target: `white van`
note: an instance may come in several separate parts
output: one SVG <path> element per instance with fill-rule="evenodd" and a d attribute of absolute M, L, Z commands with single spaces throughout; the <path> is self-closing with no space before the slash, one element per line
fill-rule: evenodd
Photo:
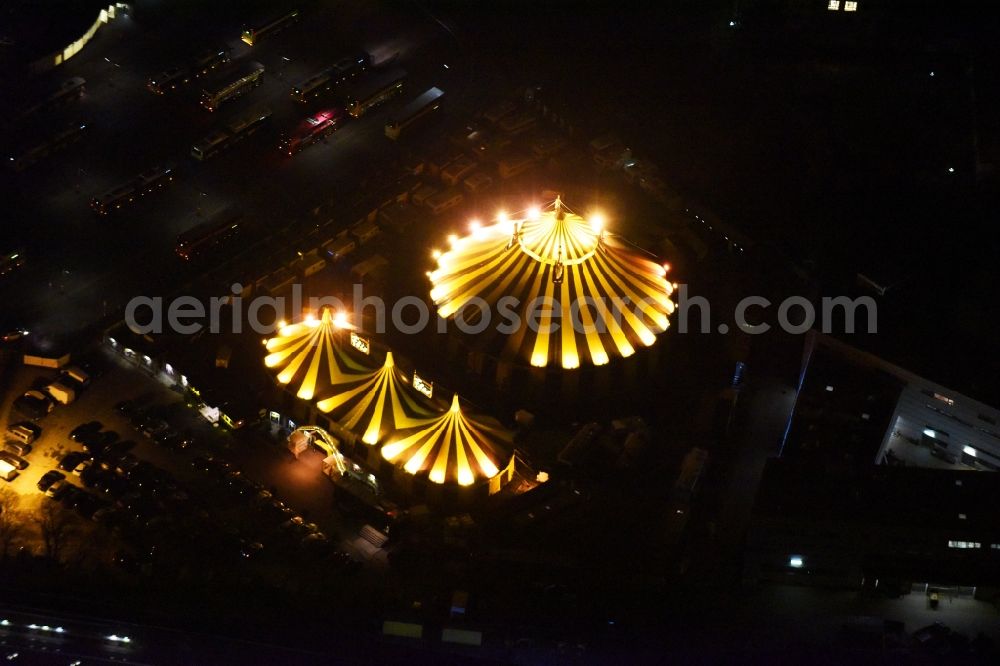
<path fill-rule="evenodd" d="M 74 389 L 61 383 L 58 382 L 51 384 L 45 389 L 47 394 L 60 404 L 67 405 L 75 401 L 76 395 Z"/>
<path fill-rule="evenodd" d="M 19 473 L 15 466 L 4 460 L 0 459 L 0 478 L 8 482 L 12 481 L 17 477 Z"/>
<path fill-rule="evenodd" d="M 32 444 L 37 438 L 39 434 L 38 431 L 24 424 L 13 424 L 8 427 L 6 431 L 6 436 L 11 439 L 26 445 Z"/>
<path fill-rule="evenodd" d="M 71 366 L 65 369 L 65 374 L 78 383 L 81 388 L 86 388 L 90 383 L 91 379 L 88 373 L 77 366 Z"/>

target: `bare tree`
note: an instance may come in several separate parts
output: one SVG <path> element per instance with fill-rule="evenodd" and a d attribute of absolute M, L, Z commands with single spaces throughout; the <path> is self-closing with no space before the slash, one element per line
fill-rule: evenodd
<path fill-rule="evenodd" d="M 75 533 L 75 526 L 72 514 L 56 501 L 43 500 L 41 507 L 36 518 L 43 544 L 45 557 L 57 562 L 61 561 L 63 553 L 68 543 L 73 537 Z"/>
<path fill-rule="evenodd" d="M 19 509 L 21 496 L 9 488 L 0 488 L 0 561 L 5 560 L 15 545 L 21 538 L 25 532 L 26 515 Z"/>

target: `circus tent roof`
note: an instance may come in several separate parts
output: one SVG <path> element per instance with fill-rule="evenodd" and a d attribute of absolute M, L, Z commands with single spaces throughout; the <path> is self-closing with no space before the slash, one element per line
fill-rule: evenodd
<path fill-rule="evenodd" d="M 418 425 L 398 431 L 382 446 L 381 453 L 386 460 L 401 465 L 405 471 L 415 474 L 426 470 L 430 481 L 440 484 L 456 482 L 460 485 L 473 485 L 476 481 L 492 478 L 510 461 L 512 435 L 491 419 L 468 416 L 463 412 L 456 394 L 448 411 L 435 418 L 427 420 Z"/>
<path fill-rule="evenodd" d="M 375 445 L 392 431 L 413 426 L 433 416 L 435 412 L 411 391 L 407 379 L 395 365 L 392 353 L 388 351 L 383 366 L 360 381 L 333 387 L 329 395 L 317 401 L 317 407 L 321 412 L 329 413 L 344 427 L 359 433 L 366 444 Z"/>
<path fill-rule="evenodd" d="M 438 411 L 427 405 L 409 388 L 407 378 L 395 364 L 392 353 L 388 351 L 381 367 L 373 367 L 357 359 L 359 355 L 344 343 L 351 334 L 346 323 L 335 317 L 326 308 L 319 319 L 313 317 L 280 329 L 277 336 L 267 341 L 266 365 L 277 371 L 277 381 L 290 387 L 300 399 L 316 401 L 317 409 L 330 415 L 344 427 L 360 435 L 365 444 L 375 445 L 394 429 L 408 427 L 434 416 Z"/>
<path fill-rule="evenodd" d="M 452 317 L 481 298 L 495 315 L 498 302 L 504 299 L 519 316 L 520 325 L 501 341 L 503 355 L 525 359 L 535 366 L 557 365 L 570 370 L 583 364 L 604 365 L 614 356 L 632 356 L 636 347 L 653 345 L 658 334 L 666 330 L 675 305 L 670 298 L 674 286 L 666 280 L 666 268 L 626 241 L 605 231 L 601 220 L 593 216 L 589 221 L 567 209 L 558 198 L 543 210 L 528 211 L 511 217 L 499 216 L 495 224 L 474 228 L 469 236 L 451 239 L 451 249 L 438 257 L 438 268 L 429 274 L 432 284 L 431 297 L 442 317 Z M 474 324 L 481 315 L 474 309 L 467 321 Z M 496 327 L 491 327 L 484 335 L 495 335 Z M 527 325 L 534 320 L 538 326 Z"/>

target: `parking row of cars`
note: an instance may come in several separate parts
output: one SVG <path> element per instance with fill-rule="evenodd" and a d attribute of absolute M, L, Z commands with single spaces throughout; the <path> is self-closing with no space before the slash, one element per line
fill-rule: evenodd
<path fill-rule="evenodd" d="M 143 405 L 136 400 L 126 400 L 115 404 L 115 410 L 126 418 L 141 435 L 157 444 L 169 449 L 183 450 L 191 447 L 194 443 L 193 435 L 189 430 L 179 431 L 174 428 L 168 423 L 167 419 L 170 408 L 164 405 Z"/>
<path fill-rule="evenodd" d="M 211 499 L 213 512 L 224 512 L 230 507 L 243 514 L 249 514 L 258 520 L 250 521 L 261 528 L 239 530 L 211 527 L 214 523 L 206 511 L 201 526 L 221 532 L 228 553 L 237 553 L 243 558 L 254 557 L 264 550 L 264 542 L 279 534 L 286 543 L 300 544 L 311 553 L 323 553 L 346 565 L 351 559 L 345 554 L 337 554 L 330 546 L 329 541 L 315 524 L 307 522 L 277 497 L 274 490 L 266 488 L 259 482 L 249 478 L 226 461 L 210 455 L 197 455 L 190 460 L 191 467 L 205 475 L 209 484 L 220 492 L 220 497 Z M 192 432 L 170 425 L 174 415 L 171 406 L 156 404 L 145 405 L 138 400 L 125 400 L 115 405 L 115 409 L 127 419 L 141 436 L 155 444 L 171 450 L 182 451 L 197 447 Z"/>
<path fill-rule="evenodd" d="M 79 366 L 70 366 L 61 371 L 55 380 L 27 391 L 13 402 L 13 408 L 15 412 L 33 421 L 43 418 L 54 410 L 57 404 L 66 405 L 75 401 L 79 394 L 89 386 L 91 381 L 91 374 Z"/>
<path fill-rule="evenodd" d="M 334 544 L 320 529 L 318 525 L 298 514 L 277 496 L 275 489 L 269 489 L 259 482 L 252 479 L 226 461 L 209 455 L 192 458 L 191 466 L 206 476 L 211 483 L 223 493 L 239 512 L 252 515 L 258 528 L 250 543 L 258 552 L 266 542 L 277 548 L 292 548 L 307 556 L 316 556 L 333 567 L 354 568 L 361 566 L 349 554 L 337 549 Z"/>
<path fill-rule="evenodd" d="M 54 381 L 43 380 L 13 401 L 13 412 L 26 419 L 10 424 L 5 431 L 3 445 L 0 449 L 0 479 L 10 482 L 17 478 L 19 472 L 27 468 L 30 464 L 27 458 L 34 444 L 43 433 L 42 427 L 36 423 L 53 411 L 58 404 L 68 404 L 76 400 L 77 395 L 90 386 L 93 367 L 70 366 L 61 371 Z"/>

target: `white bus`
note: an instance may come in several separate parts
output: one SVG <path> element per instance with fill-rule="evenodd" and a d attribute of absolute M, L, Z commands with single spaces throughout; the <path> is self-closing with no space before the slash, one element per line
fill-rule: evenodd
<path fill-rule="evenodd" d="M 432 87 L 407 104 L 398 115 L 389 121 L 385 126 L 385 135 L 389 138 L 394 140 L 398 139 L 404 129 L 438 109 L 444 94 L 438 87 Z"/>
<path fill-rule="evenodd" d="M 213 81 L 207 83 L 203 89 L 201 104 L 205 109 L 215 112 L 226 101 L 239 97 L 257 87 L 263 82 L 264 66 L 257 62 L 249 61 L 241 63 L 234 68 L 222 74 Z"/>

